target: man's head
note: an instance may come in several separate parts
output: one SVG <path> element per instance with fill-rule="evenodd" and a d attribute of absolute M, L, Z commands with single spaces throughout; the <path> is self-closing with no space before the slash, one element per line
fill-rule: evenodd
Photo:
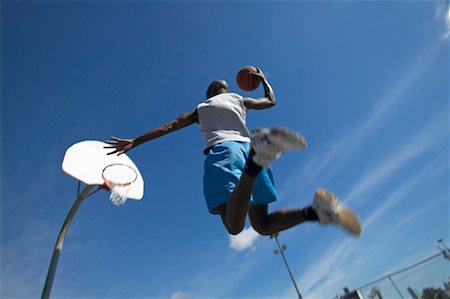
<path fill-rule="evenodd" d="M 222 80 L 216 80 L 212 81 L 208 88 L 206 92 L 206 97 L 209 98 L 210 98 L 219 94 L 228 92 L 228 85 L 226 81 Z"/>

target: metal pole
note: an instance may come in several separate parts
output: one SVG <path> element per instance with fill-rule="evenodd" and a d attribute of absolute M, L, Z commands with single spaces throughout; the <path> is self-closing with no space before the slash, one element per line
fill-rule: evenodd
<path fill-rule="evenodd" d="M 446 251 L 448 255 L 449 253 L 450 255 L 450 250 L 443 241 L 443 239 L 440 239 L 436 241 L 436 244 L 438 244 L 438 247 L 441 251 Z M 446 250 L 442 250 L 441 248 L 439 248 L 439 244 L 441 244 L 445 249 Z"/>
<path fill-rule="evenodd" d="M 447 247 L 443 241 L 443 239 L 440 239 L 435 242 L 437 246 L 444 258 L 450 261 L 450 251 L 448 247 Z M 442 245 L 443 247 L 439 246 Z"/>
<path fill-rule="evenodd" d="M 301 299 L 303 298 L 298 288 L 292 273 L 286 259 L 284 255 L 284 249 L 282 249 L 279 243 L 278 238 L 278 234 L 275 234 L 274 237 L 275 239 L 281 255 L 285 264 L 291 279 L 293 283 L 299 299 Z"/>
<path fill-rule="evenodd" d="M 401 293 L 397 286 L 392 279 L 391 275 L 388 275 L 388 277 L 396 290 L 402 299 L 404 299 L 404 298 Z"/>
<path fill-rule="evenodd" d="M 48 299 L 50 295 L 51 290 L 58 262 L 62 249 L 65 238 L 68 231 L 69 226 L 76 212 L 81 204 L 86 198 L 89 194 L 94 185 L 88 185 L 78 196 L 76 200 L 68 214 L 64 222 L 56 242 L 53 253 L 47 276 L 41 298 L 44 299 Z"/>

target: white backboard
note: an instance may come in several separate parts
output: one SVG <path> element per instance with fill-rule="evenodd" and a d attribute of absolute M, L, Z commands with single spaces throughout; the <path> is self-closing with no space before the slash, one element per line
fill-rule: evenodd
<path fill-rule="evenodd" d="M 68 148 L 65 154 L 62 165 L 63 171 L 78 180 L 88 185 L 101 185 L 105 182 L 102 177 L 102 172 L 105 167 L 112 164 L 119 163 L 128 165 L 136 170 L 137 178 L 131 185 L 127 195 L 128 198 L 138 200 L 142 199 L 144 192 L 144 182 L 141 174 L 139 170 L 132 160 L 125 154 L 118 156 L 116 154 L 108 155 L 106 154 L 112 151 L 111 149 L 105 149 L 104 147 L 109 145 L 103 142 L 94 140 L 87 140 L 75 144 Z"/>

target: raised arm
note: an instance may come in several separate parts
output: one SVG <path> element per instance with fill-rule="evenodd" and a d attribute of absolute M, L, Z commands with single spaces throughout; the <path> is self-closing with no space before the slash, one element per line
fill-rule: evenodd
<path fill-rule="evenodd" d="M 136 147 L 141 144 L 146 142 L 163 136 L 167 134 L 183 128 L 192 124 L 198 122 L 197 110 L 193 110 L 193 111 L 185 113 L 179 116 L 175 119 L 165 124 L 159 126 L 133 139 L 124 139 L 115 137 L 111 137 L 111 140 L 105 142 L 111 145 L 104 148 L 110 148 L 114 150 L 107 155 L 115 154 L 120 155 Z"/>
<path fill-rule="evenodd" d="M 265 95 L 264 97 L 255 99 L 251 98 L 247 98 L 244 100 L 244 104 L 247 109 L 253 109 L 258 110 L 267 109 L 272 107 L 276 105 L 276 100 L 275 95 L 272 88 L 264 74 L 260 68 L 258 68 L 258 72 L 252 73 L 255 75 L 259 77 L 263 86 Z"/>

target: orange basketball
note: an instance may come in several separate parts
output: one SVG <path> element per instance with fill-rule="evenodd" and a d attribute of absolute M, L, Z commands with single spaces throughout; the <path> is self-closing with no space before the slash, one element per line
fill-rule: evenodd
<path fill-rule="evenodd" d="M 242 90 L 246 91 L 250 91 L 254 90 L 259 86 L 260 82 L 259 77 L 255 76 L 250 72 L 258 72 L 257 68 L 253 66 L 246 66 L 239 70 L 237 74 L 236 79 L 238 85 Z"/>

